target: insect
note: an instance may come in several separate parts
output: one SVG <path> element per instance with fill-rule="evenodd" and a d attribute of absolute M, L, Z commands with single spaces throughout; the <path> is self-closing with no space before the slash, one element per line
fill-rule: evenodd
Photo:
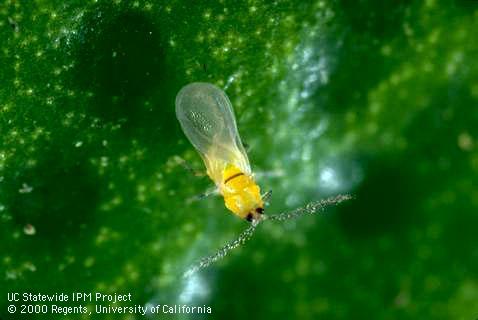
<path fill-rule="evenodd" d="M 258 222 L 262 217 L 264 210 L 264 203 L 260 193 L 260 187 L 255 182 L 247 155 L 238 132 L 235 118 L 231 103 L 224 91 L 212 84 L 198 82 L 189 84 L 182 88 L 177 95 L 175 103 L 176 107 L 176 115 L 186 136 L 199 153 L 205 164 L 208 176 L 213 180 L 219 192 L 224 198 L 225 206 L 237 216 L 250 222 Z"/>
<path fill-rule="evenodd" d="M 204 257 L 185 272 L 183 276 L 187 277 L 223 258 L 232 250 L 242 245 L 250 239 L 259 224 L 264 221 L 281 222 L 308 214 L 313 214 L 323 211 L 327 206 L 336 205 L 353 197 L 346 195 L 339 195 L 318 201 L 313 201 L 304 206 L 291 211 L 270 215 L 264 215 L 264 201 L 271 193 L 261 196 L 259 187 L 254 180 L 248 158 L 239 135 L 231 103 L 224 91 L 209 83 L 191 83 L 181 89 L 176 98 L 176 115 L 186 136 L 199 153 L 205 164 L 208 176 L 213 180 L 219 192 L 223 196 L 226 207 L 236 215 L 253 223 L 234 240 L 226 244 L 215 253 Z"/>

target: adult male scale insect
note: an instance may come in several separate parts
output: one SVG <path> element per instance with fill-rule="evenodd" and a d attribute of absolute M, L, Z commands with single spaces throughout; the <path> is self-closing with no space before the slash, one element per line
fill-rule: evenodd
<path fill-rule="evenodd" d="M 322 210 L 331 205 L 335 205 L 352 198 L 350 195 L 339 195 L 318 201 L 314 201 L 291 211 L 270 215 L 263 215 L 264 207 L 264 201 L 260 194 L 260 189 L 254 180 L 248 158 L 241 141 L 230 101 L 224 92 L 216 86 L 206 83 L 191 83 L 182 88 L 176 98 L 176 115 L 186 136 L 197 150 L 204 161 L 209 176 L 215 183 L 217 188 L 224 198 L 226 207 L 236 215 L 253 223 L 234 240 L 226 244 L 213 254 L 205 257 L 183 274 L 188 276 L 224 257 L 231 250 L 240 246 L 250 239 L 259 223 L 263 221 L 276 221 L 281 222 L 308 214 L 313 214 Z"/>
<path fill-rule="evenodd" d="M 191 83 L 181 89 L 176 98 L 176 115 L 186 136 L 201 156 L 205 164 L 208 176 L 213 180 L 224 199 L 226 207 L 239 217 L 251 222 L 257 222 L 261 219 L 264 209 L 264 204 L 260 192 L 260 188 L 254 180 L 248 158 L 241 141 L 238 131 L 231 103 L 225 93 L 217 87 L 208 83 Z"/>

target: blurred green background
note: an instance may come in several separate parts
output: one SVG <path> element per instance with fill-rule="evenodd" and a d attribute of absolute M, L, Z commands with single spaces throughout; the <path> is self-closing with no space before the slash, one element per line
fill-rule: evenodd
<path fill-rule="evenodd" d="M 478 1 L 383 1 L 377 0 L 343 1 L 155 1 L 151 0 L 31 1 L 1 0 L 0 15 L 0 318 L 19 319 L 7 314 L 7 292 L 132 292 L 134 303 L 142 305 L 167 304 L 211 305 L 213 316 L 176 315 L 169 318 L 188 319 L 476 319 L 478 315 L 478 186 L 478 109 Z M 208 179 L 194 177 L 173 159 L 180 155 L 195 169 L 204 170 L 201 160 L 182 133 L 174 114 L 174 96 L 183 85 L 195 81 L 207 81 L 226 89 L 234 107 L 242 140 L 250 146 L 249 157 L 262 189 L 274 191 L 268 212 L 282 212 L 337 193 L 352 193 L 356 200 L 327 210 L 325 215 L 311 216 L 281 224 L 262 224 L 250 242 L 217 264 L 186 280 L 180 276 L 193 262 L 231 240 L 248 225 L 226 211 L 221 198 L 215 197 L 191 203 L 187 200 L 210 187 Z M 134 316 L 101 316 L 97 319 L 141 319 Z M 77 319 L 82 317 L 47 315 L 47 319 Z"/>

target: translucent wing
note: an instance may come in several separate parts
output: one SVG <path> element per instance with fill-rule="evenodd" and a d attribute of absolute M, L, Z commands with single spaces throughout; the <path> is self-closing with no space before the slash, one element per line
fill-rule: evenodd
<path fill-rule="evenodd" d="M 248 159 L 239 136 L 235 119 L 231 104 L 225 93 L 217 87 L 208 83 L 191 83 L 181 89 L 176 98 L 176 115 L 186 136 L 198 151 L 203 159 L 206 166 L 208 175 L 219 185 L 222 181 L 222 173 L 227 164 L 233 164 L 246 174 L 250 175 L 251 171 Z"/>

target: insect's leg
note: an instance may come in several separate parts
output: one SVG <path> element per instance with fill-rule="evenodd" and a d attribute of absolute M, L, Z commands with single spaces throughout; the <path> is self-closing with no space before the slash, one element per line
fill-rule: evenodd
<path fill-rule="evenodd" d="M 255 171 L 254 176 L 258 178 L 274 178 L 283 177 L 285 176 L 285 172 L 281 169 L 272 169 L 274 170 L 263 171 L 257 170 L 259 171 Z"/>
<path fill-rule="evenodd" d="M 248 143 L 244 141 L 243 144 L 244 150 L 245 148 L 246 153 L 249 153 L 252 149 L 251 145 L 248 144 Z"/>
<path fill-rule="evenodd" d="M 193 168 L 188 164 L 186 160 L 185 160 L 181 157 L 176 155 L 176 156 L 173 157 L 174 162 L 175 162 L 179 165 L 180 165 L 186 170 L 196 177 L 205 177 L 206 175 L 207 174 L 198 171 Z"/>
<path fill-rule="evenodd" d="M 228 77 L 227 81 L 223 89 L 224 91 L 228 91 L 227 90 L 230 86 L 237 78 L 241 76 L 242 72 L 242 68 L 241 66 L 238 70 Z"/>
<path fill-rule="evenodd" d="M 199 201 L 209 196 L 219 194 L 219 191 L 217 187 L 215 186 L 213 186 L 209 188 L 203 193 L 189 198 L 186 201 L 188 204 L 197 201 Z"/>
<path fill-rule="evenodd" d="M 268 205 L 268 203 L 272 195 L 272 190 L 270 190 L 266 192 L 262 195 L 261 196 L 262 199 L 265 204 Z"/>

